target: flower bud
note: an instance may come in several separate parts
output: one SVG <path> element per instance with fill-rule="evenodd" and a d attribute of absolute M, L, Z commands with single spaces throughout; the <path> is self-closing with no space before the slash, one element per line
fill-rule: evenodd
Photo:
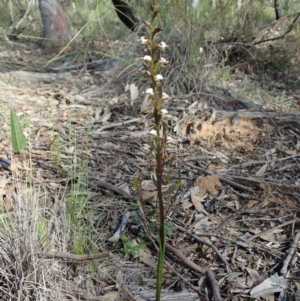
<path fill-rule="evenodd" d="M 162 75 L 160 74 L 158 74 L 154 77 L 155 81 L 162 81 L 164 79 Z"/>
<path fill-rule="evenodd" d="M 141 44 L 146 45 L 147 44 L 149 40 L 144 37 L 146 36 L 142 36 L 141 38 L 140 36 L 139 42 L 140 40 Z"/>
<path fill-rule="evenodd" d="M 166 65 L 170 62 L 165 59 L 166 58 L 160 57 L 159 62 L 158 60 L 159 64 L 164 65 Z"/>
<path fill-rule="evenodd" d="M 168 47 L 165 42 L 161 41 L 163 42 L 158 43 L 158 45 L 157 46 L 160 51 L 164 51 L 166 47 L 167 48 Z"/>
<path fill-rule="evenodd" d="M 165 100 L 170 99 L 169 95 L 164 92 L 162 94 L 162 98 L 160 99 Z"/>
<path fill-rule="evenodd" d="M 151 56 L 147 55 L 145 55 L 143 59 L 145 62 L 151 62 L 152 60 Z"/>
<path fill-rule="evenodd" d="M 154 92 L 152 88 L 149 88 L 146 90 L 146 94 L 148 94 L 152 96 L 154 95 Z"/>

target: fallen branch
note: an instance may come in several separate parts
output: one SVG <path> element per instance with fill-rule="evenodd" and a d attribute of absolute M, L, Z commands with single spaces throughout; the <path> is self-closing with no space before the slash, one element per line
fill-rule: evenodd
<path fill-rule="evenodd" d="M 116 127 L 125 127 L 123 126 L 129 124 L 142 121 L 142 119 L 140 118 L 134 118 L 136 119 L 129 120 L 122 122 L 116 123 L 112 123 L 104 126 L 97 130 L 97 133 L 102 131 Z"/>
<path fill-rule="evenodd" d="M 250 241 L 254 239 L 255 238 L 266 235 L 271 233 L 275 230 L 286 226 L 290 224 L 292 224 L 300 220 L 298 219 L 294 220 L 291 220 L 282 224 L 279 224 L 279 225 L 265 231 L 263 231 L 248 238 L 246 241 Z"/>
<path fill-rule="evenodd" d="M 222 181 L 238 189 L 240 189 L 249 193 L 254 193 L 254 191 L 252 189 L 237 183 L 233 181 L 226 178 L 222 175 L 217 174 L 218 177 L 220 181 Z M 211 171 L 194 165 L 190 163 L 187 163 L 185 162 L 186 165 L 192 168 L 200 171 L 207 175 L 215 175 L 215 173 Z"/>
<path fill-rule="evenodd" d="M 271 119 L 284 123 L 298 123 L 299 125 L 300 121 L 299 114 L 286 113 L 268 112 L 261 111 L 255 110 L 249 110 L 227 111 L 217 111 L 213 112 L 218 116 L 229 118 L 238 117 L 253 119 Z"/>
<path fill-rule="evenodd" d="M 136 201 L 137 199 L 137 198 L 129 194 L 123 190 L 118 188 L 117 187 L 113 185 L 102 181 L 97 181 L 99 182 L 94 183 L 94 186 L 110 191 L 122 198 L 125 199 L 132 200 Z"/>
<path fill-rule="evenodd" d="M 224 257 L 214 245 L 202 239 L 196 235 L 188 231 L 184 228 L 180 226 L 175 224 L 175 227 L 187 234 L 194 238 L 197 241 L 208 246 L 209 247 L 214 251 L 225 265 L 228 273 L 231 273 L 232 271 L 230 267 L 228 262 L 227 261 Z"/>
<path fill-rule="evenodd" d="M 280 271 L 281 274 L 284 275 L 287 273 L 287 269 L 290 262 L 295 252 L 296 246 L 297 248 L 297 243 L 300 238 L 300 230 L 295 237 L 292 244 L 289 252 L 288 255 L 284 261 L 283 266 Z"/>
<path fill-rule="evenodd" d="M 43 254 L 39 254 L 39 257 L 47 259 L 55 259 L 53 258 L 62 259 L 69 259 L 77 261 L 85 261 L 99 259 L 108 258 L 112 257 L 112 253 L 110 252 L 105 252 L 87 255 L 78 255 L 65 252 L 50 252 L 52 253 Z"/>
<path fill-rule="evenodd" d="M 210 284 L 210 286 L 212 290 L 214 298 L 215 301 L 221 301 L 223 300 L 220 294 L 219 290 L 219 286 L 213 272 L 207 267 L 202 267 L 196 264 L 183 255 L 181 251 L 178 250 L 172 246 L 170 244 L 166 243 L 166 248 L 173 253 L 180 259 L 181 259 L 184 264 L 196 271 L 206 275 Z"/>

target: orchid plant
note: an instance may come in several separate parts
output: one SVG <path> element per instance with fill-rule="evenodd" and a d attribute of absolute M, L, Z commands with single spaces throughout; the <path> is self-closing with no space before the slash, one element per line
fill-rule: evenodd
<path fill-rule="evenodd" d="M 153 153 L 156 161 L 156 177 L 153 181 L 157 188 L 158 212 L 158 234 L 159 254 L 157 268 L 156 297 L 156 301 L 160 301 L 162 285 L 163 271 L 166 240 L 166 234 L 165 215 L 167 211 L 164 207 L 164 199 L 167 192 L 163 192 L 162 185 L 164 181 L 164 166 L 166 161 L 167 127 L 164 118 L 164 111 L 162 107 L 163 102 L 168 100 L 169 96 L 163 92 L 162 86 L 164 78 L 160 73 L 160 69 L 168 64 L 168 61 L 162 57 L 162 53 L 166 50 L 167 46 L 165 42 L 159 40 L 160 28 L 156 26 L 156 19 L 158 15 L 158 3 L 154 0 L 152 8 L 152 17 L 151 22 L 144 22 L 150 33 L 149 36 L 144 36 L 140 38 L 141 45 L 145 45 L 145 54 L 143 58 L 143 73 L 149 77 L 150 87 L 146 89 L 146 93 L 152 101 L 153 108 L 154 128 L 155 135 L 151 144 Z M 180 186 L 173 187 L 169 192 L 170 193 Z"/>

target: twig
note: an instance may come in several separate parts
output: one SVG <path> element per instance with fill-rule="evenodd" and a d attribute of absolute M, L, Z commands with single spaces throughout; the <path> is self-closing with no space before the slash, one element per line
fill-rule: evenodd
<path fill-rule="evenodd" d="M 142 120 L 142 118 L 133 118 L 135 119 L 125 121 L 123 122 L 109 124 L 105 126 L 104 126 L 97 130 L 97 133 L 102 131 L 108 129 L 116 127 L 122 126 L 133 123 L 138 122 Z"/>
<path fill-rule="evenodd" d="M 206 241 L 201 239 L 201 238 L 194 234 L 188 231 L 184 228 L 175 224 L 175 227 L 184 232 L 192 237 L 197 241 L 208 246 L 209 247 L 214 250 L 214 251 L 219 257 L 224 264 L 225 264 L 227 272 L 230 273 L 233 271 L 231 269 L 228 262 L 227 261 L 222 255 L 216 247 L 212 244 Z"/>
<path fill-rule="evenodd" d="M 74 300 L 80 300 L 97 301 L 107 301 L 107 297 L 103 296 L 91 296 L 86 294 L 75 292 L 71 292 L 69 291 L 65 293 L 66 297 L 70 297 L 67 299 Z"/>
<path fill-rule="evenodd" d="M 244 199 L 252 200 L 256 200 L 260 202 L 262 202 L 262 199 L 254 196 L 249 195 L 251 194 L 239 193 L 238 191 L 231 187 L 228 188 L 232 191 L 233 191 L 233 193 Z"/>
<path fill-rule="evenodd" d="M 270 181 L 270 180 L 266 178 L 262 178 L 260 179 L 258 178 L 246 177 L 230 175 L 231 176 L 227 176 L 231 179 L 233 179 L 242 183 L 244 182 L 247 183 L 253 187 L 255 187 L 259 188 L 261 184 L 267 185 L 280 190 L 284 189 L 286 193 L 299 192 L 300 192 L 300 187 L 296 185 L 292 185 L 282 184 L 276 182 Z M 223 174 L 224 173 L 220 174 L 217 174 L 220 180 Z M 228 181 L 232 181 L 226 178 L 225 180 Z M 245 187 L 241 184 L 237 184 L 243 186 L 241 187 Z M 232 182 L 236 184 L 238 183 L 234 182 Z"/>
<path fill-rule="evenodd" d="M 237 95 L 232 91 L 229 89 L 228 89 L 221 87 L 216 87 L 212 86 L 211 88 L 215 90 L 219 90 L 224 93 L 225 93 L 231 97 L 237 102 L 241 105 L 246 109 L 248 110 L 252 108 L 253 108 L 253 104 L 249 104 L 249 101 L 245 99 L 243 99 Z M 238 45 L 238 43 L 234 43 L 234 45 Z M 243 45 L 245 44 L 240 44 Z"/>
<path fill-rule="evenodd" d="M 215 234 L 216 233 L 220 232 L 221 229 L 232 221 L 235 220 L 233 219 L 240 215 L 240 213 L 236 212 L 232 214 L 218 226 L 212 230 Z"/>
<path fill-rule="evenodd" d="M 120 287 L 118 288 L 121 289 L 128 295 L 126 296 L 130 298 L 129 299 L 133 301 L 137 301 L 137 300 L 134 295 L 130 292 L 128 288 L 120 282 L 119 282 L 115 279 L 109 275 L 106 275 L 114 282 L 115 282 L 116 287 Z"/>
<path fill-rule="evenodd" d="M 105 252 L 87 255 L 78 255 L 65 252 L 50 252 L 52 253 L 43 254 L 39 254 L 39 257 L 49 259 L 57 258 L 62 259 L 69 259 L 77 261 L 85 261 L 99 259 L 107 258 L 112 257 L 112 253 L 110 252 Z"/>
<path fill-rule="evenodd" d="M 207 267 L 202 267 L 196 264 L 187 258 L 178 250 L 172 246 L 170 244 L 166 243 L 166 248 L 173 253 L 179 258 L 188 266 L 196 271 L 206 275 L 208 279 L 213 293 L 214 299 L 216 301 L 222 301 L 221 295 L 220 295 L 218 283 L 212 271 Z"/>
<path fill-rule="evenodd" d="M 99 182 L 95 183 L 95 186 L 100 187 L 100 188 L 108 190 L 116 194 L 122 198 L 136 201 L 137 199 L 137 198 L 129 194 L 123 190 L 118 188 L 115 186 L 106 182 L 101 181 L 97 181 Z"/>
<path fill-rule="evenodd" d="M 300 15 L 300 13 L 297 13 L 296 17 L 294 19 L 285 32 L 280 36 L 268 39 L 263 40 L 253 43 L 253 45 L 258 45 L 266 42 L 278 40 L 284 38 L 293 28 L 294 23 L 296 22 Z"/>
<path fill-rule="evenodd" d="M 276 229 L 278 229 L 286 226 L 290 224 L 292 224 L 300 220 L 298 219 L 294 220 L 291 220 L 282 224 L 280 224 L 272 228 L 254 235 L 247 239 L 245 240 L 248 241 L 253 240 L 255 238 L 266 235 L 271 233 Z"/>
<path fill-rule="evenodd" d="M 240 117 L 254 119 L 262 118 L 275 120 L 279 122 L 294 122 L 299 124 L 299 114 L 285 113 L 267 112 L 256 110 L 248 110 L 228 111 L 215 110 L 214 112 L 216 116 L 219 116 L 227 118 Z"/>
<path fill-rule="evenodd" d="M 237 183 L 224 177 L 224 176 L 217 174 L 215 174 L 218 176 L 219 180 L 224 182 L 238 189 L 240 189 L 246 191 L 250 193 L 254 193 L 254 191 L 252 189 Z M 190 163 L 184 163 L 188 166 L 195 169 L 200 171 L 206 174 L 207 175 L 215 175 L 213 172 L 200 167 L 194 165 Z"/>
<path fill-rule="evenodd" d="M 295 250 L 297 246 L 297 243 L 300 238 L 300 230 L 295 237 L 292 244 L 289 252 L 288 255 L 284 261 L 283 266 L 280 271 L 281 275 L 285 275 L 287 273 L 287 269 L 290 262 L 294 254 Z"/>
<path fill-rule="evenodd" d="M 179 278 L 192 289 L 198 294 L 199 294 L 203 296 L 205 295 L 200 291 L 198 287 L 196 287 L 186 279 L 179 273 L 174 269 L 168 261 L 165 261 L 165 263 L 170 270 Z"/>
<path fill-rule="evenodd" d="M 258 165 L 268 163 L 267 159 L 262 161 L 249 161 L 244 163 L 233 165 L 229 168 L 231 169 L 236 168 L 242 168 L 254 165 Z M 297 154 L 293 155 L 281 158 L 278 158 L 270 160 L 270 162 L 279 162 L 295 158 L 300 157 L 300 154 Z"/>

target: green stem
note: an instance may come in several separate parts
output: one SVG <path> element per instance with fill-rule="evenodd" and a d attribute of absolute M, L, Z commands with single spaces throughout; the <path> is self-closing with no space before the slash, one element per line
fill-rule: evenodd
<path fill-rule="evenodd" d="M 156 143 L 157 149 L 156 159 L 157 165 L 156 171 L 157 183 L 157 193 L 159 208 L 159 253 L 157 269 L 157 280 L 156 297 L 156 301 L 160 301 L 162 285 L 163 273 L 164 262 L 165 248 L 165 228 L 164 215 L 163 194 L 162 190 L 163 172 L 163 161 L 164 153 L 162 142 L 159 136 L 157 138 L 157 145 Z M 159 135 L 160 121 L 159 124 L 156 124 L 158 132 L 157 136 Z"/>
<path fill-rule="evenodd" d="M 160 138 L 160 130 L 162 125 L 161 116 L 161 108 L 160 99 L 157 100 L 156 85 L 154 80 L 154 115 L 156 130 L 157 131 L 156 138 L 156 164 L 157 192 L 157 196 L 159 208 L 159 236 L 158 240 L 159 244 L 159 253 L 157 269 L 157 276 L 156 297 L 156 301 L 160 301 L 162 285 L 163 273 L 164 262 L 165 248 L 165 240 L 166 236 L 165 231 L 165 222 L 163 196 L 162 186 L 163 180 L 164 158 L 164 137 Z M 165 134 L 163 130 L 163 137 Z"/>
<path fill-rule="evenodd" d="M 161 295 L 163 275 L 164 260 L 165 252 L 166 238 L 165 221 L 165 217 L 162 186 L 163 180 L 164 161 L 165 137 L 165 131 L 163 127 L 163 137 L 160 137 L 160 129 L 162 125 L 161 102 L 161 92 L 155 80 L 158 70 L 158 65 L 155 64 L 155 54 L 158 50 L 155 44 L 155 39 L 156 31 L 155 20 L 158 13 L 158 9 L 157 2 L 154 0 L 153 3 L 152 20 L 149 28 L 151 32 L 150 42 L 150 46 L 148 49 L 148 55 L 150 55 L 152 59 L 149 67 L 151 82 L 151 87 L 153 90 L 153 113 L 155 125 L 156 133 L 155 144 L 156 142 L 156 165 L 157 195 L 159 211 L 159 230 L 158 234 L 159 252 L 157 268 L 156 297 L 156 301 L 160 301 Z"/>

